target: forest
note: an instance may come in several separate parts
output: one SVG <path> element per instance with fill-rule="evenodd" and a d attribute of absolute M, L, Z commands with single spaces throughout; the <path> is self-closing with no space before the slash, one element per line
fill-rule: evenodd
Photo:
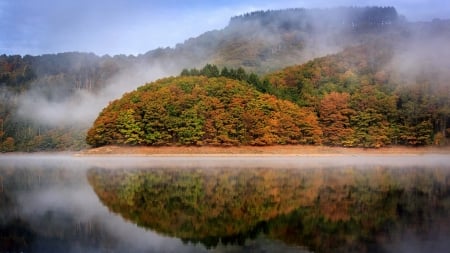
<path fill-rule="evenodd" d="M 432 70 L 423 68 L 420 74 L 409 73 L 408 76 L 403 76 L 388 64 L 393 50 L 391 45 L 384 43 L 373 43 L 366 45 L 347 49 L 340 53 L 316 59 L 303 65 L 290 67 L 278 72 L 273 73 L 268 76 L 270 86 L 268 90 L 281 97 L 292 101 L 304 107 L 312 109 L 317 114 L 323 135 L 323 143 L 327 145 L 348 146 L 377 147 L 393 144 L 410 145 L 441 145 L 447 143 L 450 132 L 450 89 L 449 85 L 450 75 L 437 73 L 427 74 Z"/>
<path fill-rule="evenodd" d="M 443 145 L 447 142 L 450 107 L 447 87 L 434 80 L 435 87 L 429 87 L 431 79 L 406 86 L 379 67 L 385 64 L 389 51 L 387 45 L 371 45 L 352 48 L 338 54 L 316 59 L 303 65 L 295 66 L 270 74 L 262 81 L 256 74 L 248 73 L 242 68 L 236 69 L 222 68 L 209 64 L 201 69 L 184 69 L 179 77 L 163 79 L 145 85 L 115 101 L 102 111 L 87 135 L 87 143 L 93 146 L 110 145 L 259 145 L 308 144 L 353 147 L 380 147 L 388 145 Z M 371 60 L 377 60 L 369 69 L 367 62 Z"/>
<path fill-rule="evenodd" d="M 319 144 L 321 133 L 316 117 L 311 111 L 303 109 L 286 100 L 280 100 L 273 96 L 259 92 L 244 82 L 223 77 L 188 76 L 184 77 L 162 79 L 138 88 L 136 91 L 125 94 L 121 99 L 113 101 L 102 111 L 87 135 L 87 141 L 90 146 L 97 146 L 114 144 L 139 145 L 262 145 L 285 144 Z"/>
<path fill-rule="evenodd" d="M 446 66 L 450 65 L 448 43 L 450 36 L 450 21 L 437 19 L 430 22 L 409 22 L 392 7 L 345 7 L 320 10 L 297 9 L 258 11 L 231 18 L 229 25 L 221 30 L 210 31 L 170 48 L 159 48 L 140 55 L 99 56 L 88 53 L 73 52 L 36 56 L 0 55 L 0 152 L 58 150 L 78 150 L 90 147 L 85 141 L 95 146 L 109 143 L 143 145 L 266 145 L 296 143 L 356 147 L 379 147 L 389 145 L 447 145 L 449 141 L 449 88 L 450 78 Z M 98 114 L 108 103 L 135 89 L 145 83 L 163 84 L 162 78 L 180 74 L 180 77 L 173 79 L 172 85 L 184 91 L 180 82 L 184 80 L 201 90 L 201 84 L 212 85 L 220 90 L 226 87 L 217 84 L 230 82 L 249 90 L 247 95 L 235 93 L 224 99 L 248 99 L 259 101 L 251 109 L 266 116 L 257 122 L 258 131 L 240 127 L 230 130 L 233 120 L 244 120 L 236 116 L 219 116 L 230 121 L 228 125 L 217 122 L 215 137 L 211 136 L 209 120 L 219 120 L 215 115 L 194 111 L 202 109 L 197 105 L 183 105 L 191 111 L 179 110 L 174 115 L 191 114 L 195 122 L 187 122 L 188 127 L 175 123 L 172 132 L 164 130 L 164 140 L 148 140 L 151 127 L 140 126 L 146 137 L 138 141 L 125 140 L 120 130 L 114 137 L 122 136 L 120 140 L 93 140 L 93 130 L 87 133 Z M 205 94 L 183 93 L 189 103 L 214 99 L 204 90 Z M 197 128 L 195 137 L 181 137 L 178 132 L 188 128 Z M 288 105 L 291 118 L 286 119 L 278 104 Z M 292 121 L 294 111 L 307 116 Z M 278 106 L 269 113 L 261 108 L 267 106 Z M 138 121 L 144 118 L 131 112 L 122 115 L 130 114 Z M 233 109 L 236 105 L 222 101 L 222 105 Z M 174 98 L 172 102 L 179 104 L 185 103 Z M 247 131 L 242 137 L 236 137 L 236 133 L 242 134 Z M 300 128 L 297 134 L 288 133 Z M 246 97 L 250 92 L 255 96 Z M 124 106 L 129 102 L 121 101 Z"/>

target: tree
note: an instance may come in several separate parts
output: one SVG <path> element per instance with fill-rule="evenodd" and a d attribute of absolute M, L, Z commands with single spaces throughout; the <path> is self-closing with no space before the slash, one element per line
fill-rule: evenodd
<path fill-rule="evenodd" d="M 199 114 L 195 108 L 189 108 L 191 109 L 184 110 L 180 116 L 177 120 L 177 127 L 176 132 L 180 143 L 184 145 L 197 145 L 201 144 L 202 137 L 206 133 L 203 131 L 204 123 L 204 119 L 201 118 Z"/>
<path fill-rule="evenodd" d="M 200 74 L 209 77 L 218 77 L 220 76 L 220 72 L 217 66 L 216 65 L 206 64 L 200 72 Z"/>
<path fill-rule="evenodd" d="M 181 76 L 190 76 L 191 74 L 189 70 L 187 69 L 183 69 L 180 75 Z"/>
<path fill-rule="evenodd" d="M 144 142 L 143 133 L 141 126 L 142 122 L 140 122 L 140 119 L 136 119 L 135 112 L 133 109 L 128 109 L 125 111 L 120 112 L 117 121 L 117 126 L 119 131 L 122 135 L 122 138 L 118 140 L 118 143 L 129 144 L 140 144 Z"/>
<path fill-rule="evenodd" d="M 221 76 L 229 78 L 231 77 L 230 74 L 230 73 L 227 67 L 223 67 L 220 73 L 220 77 Z"/>
<path fill-rule="evenodd" d="M 323 133 L 323 142 L 328 145 L 349 146 L 353 146 L 353 140 L 352 136 L 354 132 L 350 124 L 350 119 L 356 112 L 351 108 L 349 103 L 350 95 L 347 93 L 332 92 L 325 95 L 323 99 L 320 101 L 319 112 L 320 117 L 319 120 Z"/>
<path fill-rule="evenodd" d="M 371 147 L 379 147 L 387 145 L 391 143 L 392 139 L 395 139 L 393 135 L 394 126 L 393 121 L 396 117 L 396 97 L 385 93 L 378 86 L 370 85 L 363 85 L 351 98 L 350 102 L 352 109 L 357 113 L 350 117 L 351 126 L 354 131 L 354 142 L 356 146 Z"/>
<path fill-rule="evenodd" d="M 5 152 L 11 152 L 15 151 L 15 142 L 14 138 L 10 137 L 7 137 L 3 143 L 2 144 L 2 150 L 0 151 Z"/>

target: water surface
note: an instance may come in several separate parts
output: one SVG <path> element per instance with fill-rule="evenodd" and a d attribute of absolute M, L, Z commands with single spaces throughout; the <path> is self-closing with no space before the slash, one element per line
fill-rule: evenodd
<path fill-rule="evenodd" d="M 62 155 L 13 156 L 0 156 L 0 252 L 306 252 L 445 252 L 450 246 L 450 157 L 446 155 L 381 156 L 253 157 L 149 157 L 131 158 L 121 157 L 85 158 Z"/>

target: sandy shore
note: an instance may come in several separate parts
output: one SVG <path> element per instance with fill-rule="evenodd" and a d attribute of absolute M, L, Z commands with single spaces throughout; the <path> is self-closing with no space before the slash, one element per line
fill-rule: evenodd
<path fill-rule="evenodd" d="M 411 155 L 434 154 L 446 154 L 450 155 L 450 147 L 407 147 L 397 146 L 374 149 L 333 147 L 319 146 L 289 145 L 280 145 L 278 146 L 266 146 L 262 147 L 256 146 L 237 146 L 227 147 L 205 146 L 185 146 L 169 147 L 165 146 L 161 147 L 142 146 L 138 147 L 120 146 L 107 146 L 85 150 L 78 153 L 77 156 L 86 156 L 111 155 L 118 156 L 122 155 L 127 156 L 180 156 L 194 155 L 207 156 L 211 155 L 218 156 L 241 156 L 239 155 L 249 156 L 254 155 L 261 156 L 268 155 L 266 156 L 294 155 L 299 156 L 303 155 L 307 156 L 358 155 Z"/>

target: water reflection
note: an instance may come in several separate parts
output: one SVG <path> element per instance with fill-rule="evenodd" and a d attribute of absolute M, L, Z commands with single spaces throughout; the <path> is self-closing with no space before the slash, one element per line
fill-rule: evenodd
<path fill-rule="evenodd" d="M 192 158 L 187 157 L 169 158 L 79 158 L 62 156 L 0 157 L 0 252 L 311 252 L 445 252 L 450 246 L 450 158 L 446 156 L 411 157 L 405 166 L 397 156 L 368 163 L 368 159 L 361 157 L 355 159 L 341 158 L 321 157 L 314 159 L 305 157 L 277 158 Z"/>
<path fill-rule="evenodd" d="M 86 179 L 86 170 L 91 166 L 91 162 L 66 156 L 56 157 L 41 157 L 37 157 L 0 158 L 0 252 L 37 252 L 41 253 L 62 252 L 188 252 L 206 252 L 205 248 L 200 245 L 185 244 L 179 239 L 162 236 L 138 227 L 131 223 L 125 222 L 121 217 L 109 212 L 99 201 Z"/>
<path fill-rule="evenodd" d="M 397 243 L 406 232 L 425 242 L 432 241 L 436 245 L 449 246 L 447 240 L 440 240 L 436 235 L 449 235 L 450 185 L 450 174 L 448 169 L 436 168 L 393 168 L 376 166 L 369 168 L 344 167 L 346 168 L 282 169 L 259 168 L 231 169 L 164 168 L 113 170 L 97 168 L 89 170 L 88 179 L 100 199 L 110 210 L 139 225 L 166 235 L 181 238 L 186 242 L 199 242 L 211 249 L 220 244 L 245 244 L 246 240 L 255 238 L 262 234 L 268 238 L 282 241 L 289 245 L 303 246 L 315 252 L 380 252 L 397 247 Z"/>

